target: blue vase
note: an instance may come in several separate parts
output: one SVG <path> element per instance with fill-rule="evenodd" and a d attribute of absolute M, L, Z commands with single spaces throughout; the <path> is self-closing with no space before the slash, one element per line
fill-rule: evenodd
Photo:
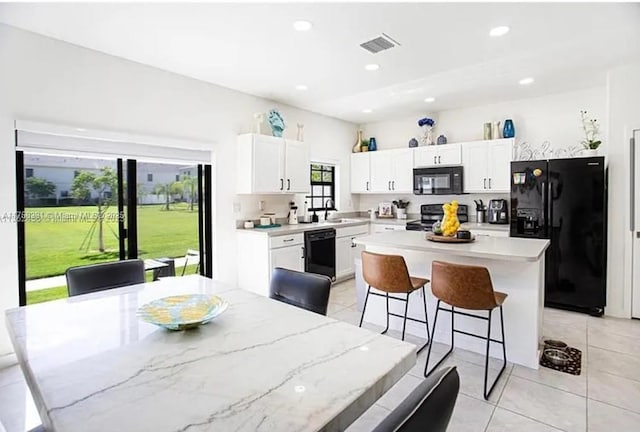
<path fill-rule="evenodd" d="M 377 146 L 376 139 L 373 137 L 372 136 L 369 140 L 369 144 L 368 149 L 370 151 L 375 151 L 377 150 Z"/>
<path fill-rule="evenodd" d="M 506 119 L 504 123 L 503 132 L 503 138 L 513 138 L 515 135 L 515 128 L 512 119 Z"/>

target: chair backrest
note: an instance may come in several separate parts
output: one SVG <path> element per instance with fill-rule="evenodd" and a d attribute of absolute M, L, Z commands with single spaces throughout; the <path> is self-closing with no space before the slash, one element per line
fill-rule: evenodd
<path fill-rule="evenodd" d="M 170 258 L 156 258 L 155 261 L 161 262 L 167 264 L 167 266 L 153 270 L 153 279 L 154 281 L 161 277 L 171 277 L 176 276 L 175 264 L 175 260 Z"/>
<path fill-rule="evenodd" d="M 375 432 L 446 432 L 455 404 L 459 390 L 459 376 L 455 367 L 447 367 L 434 372 L 420 384 L 372 431 Z"/>
<path fill-rule="evenodd" d="M 69 296 L 74 296 L 141 283 L 145 282 L 144 265 L 143 261 L 139 259 L 135 259 L 90 265 L 69 268 L 65 273 L 66 277 Z"/>
<path fill-rule="evenodd" d="M 403 293 L 410 292 L 412 288 L 410 277 L 404 258 L 398 255 L 386 255 L 363 251 L 362 254 L 362 270 L 364 279 L 367 284 L 379 290 L 391 293 Z"/>
<path fill-rule="evenodd" d="M 331 279 L 324 275 L 300 272 L 282 268 L 275 268 L 272 273 L 269 298 L 275 299 L 323 315 L 327 314 L 331 283 Z"/>
<path fill-rule="evenodd" d="M 484 267 L 449 263 L 438 261 L 432 261 L 431 284 L 432 291 L 435 297 L 452 306 L 473 310 L 490 310 L 498 306 L 492 284 L 490 275 L 488 269 Z"/>

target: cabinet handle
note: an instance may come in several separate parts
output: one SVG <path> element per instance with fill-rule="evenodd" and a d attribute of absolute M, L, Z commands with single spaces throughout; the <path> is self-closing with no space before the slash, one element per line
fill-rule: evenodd
<path fill-rule="evenodd" d="M 441 156 L 438 156 L 438 163 L 441 164 Z"/>
<path fill-rule="evenodd" d="M 303 246 L 302 248 L 301 246 L 302 254 L 301 258 L 304 259 L 305 257 L 305 247 Z"/>
<path fill-rule="evenodd" d="M 287 190 L 290 190 L 290 179 L 287 179 Z"/>
<path fill-rule="evenodd" d="M 355 243 L 354 244 L 355 237 L 351 238 L 351 247 L 353 248 L 357 247 Z"/>
<path fill-rule="evenodd" d="M 434 154 L 434 158 L 433 156 L 434 160 L 434 163 L 433 161 L 434 165 L 437 164 L 436 156 Z"/>
<path fill-rule="evenodd" d="M 488 189 L 491 189 L 491 178 L 489 178 L 488 181 Z"/>
<path fill-rule="evenodd" d="M 392 190 L 395 190 L 395 181 L 392 181 Z"/>
<path fill-rule="evenodd" d="M 284 181 L 281 177 L 280 182 L 281 180 L 281 185 L 280 190 L 282 191 L 284 188 Z"/>
<path fill-rule="evenodd" d="M 294 238 L 289 238 L 291 239 L 284 239 L 283 242 L 289 242 L 294 241 Z"/>
<path fill-rule="evenodd" d="M 391 181 L 389 181 L 388 184 L 388 190 L 391 190 Z"/>
<path fill-rule="evenodd" d="M 366 190 L 369 191 L 369 181 L 367 181 L 366 184 Z"/>
<path fill-rule="evenodd" d="M 394 230 L 394 228 L 389 227 L 385 227 L 384 230 Z"/>
<path fill-rule="evenodd" d="M 485 177 L 483 180 L 484 184 L 483 188 L 486 190 L 487 189 L 487 185 L 486 183 L 487 179 Z"/>

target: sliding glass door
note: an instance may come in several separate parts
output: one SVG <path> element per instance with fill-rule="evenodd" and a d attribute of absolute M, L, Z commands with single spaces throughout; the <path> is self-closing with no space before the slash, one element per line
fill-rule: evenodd
<path fill-rule="evenodd" d="M 145 259 L 149 281 L 160 275 L 167 276 L 198 273 L 211 278 L 211 167 L 180 162 L 140 162 L 133 159 L 115 159 L 107 157 L 83 157 L 18 151 L 16 153 L 17 214 L 19 254 L 20 304 L 24 305 L 66 297 L 66 281 L 63 273 L 70 267 L 136 258 Z"/>

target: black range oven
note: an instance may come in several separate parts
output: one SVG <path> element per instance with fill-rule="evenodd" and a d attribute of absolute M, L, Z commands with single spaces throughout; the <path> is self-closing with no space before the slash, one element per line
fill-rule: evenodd
<path fill-rule="evenodd" d="M 443 204 L 426 204 L 421 206 L 421 219 L 417 221 L 411 221 L 406 224 L 406 230 L 426 231 L 430 231 L 434 222 L 443 220 L 444 216 Z M 463 204 L 458 205 L 457 215 L 460 223 L 464 223 L 468 222 L 468 206 Z"/>
<path fill-rule="evenodd" d="M 417 168 L 413 170 L 413 191 L 415 195 L 440 195 L 463 194 L 463 166 L 447 166 L 445 167 L 421 168 Z"/>
<path fill-rule="evenodd" d="M 336 271 L 336 247 L 335 243 L 336 231 L 332 228 L 322 229 L 309 231 L 305 231 L 305 272 L 320 274 L 328 276 L 335 281 Z"/>

